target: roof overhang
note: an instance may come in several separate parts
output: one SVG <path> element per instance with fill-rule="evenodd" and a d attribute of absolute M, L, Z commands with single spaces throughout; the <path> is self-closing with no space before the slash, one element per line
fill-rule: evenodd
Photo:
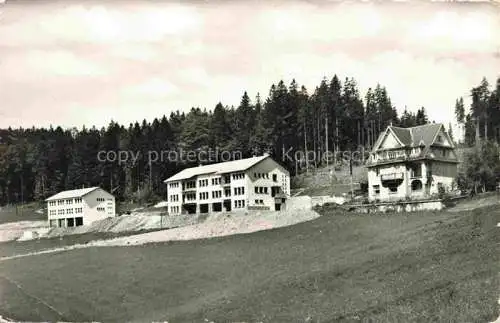
<path fill-rule="evenodd" d="M 44 200 L 45 202 L 55 200 L 66 199 L 79 198 L 83 197 L 88 194 L 98 189 L 99 189 L 103 190 L 99 187 L 95 187 L 81 194 L 74 195 L 65 197 L 57 197 L 58 194 L 63 193 L 61 192 L 56 194 Z M 107 193 L 112 195 L 112 194 L 105 191 Z"/>

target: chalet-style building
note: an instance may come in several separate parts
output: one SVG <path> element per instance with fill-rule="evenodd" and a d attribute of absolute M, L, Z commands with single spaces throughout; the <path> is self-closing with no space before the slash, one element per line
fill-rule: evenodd
<path fill-rule="evenodd" d="M 287 170 L 267 155 L 185 169 L 164 181 L 167 185 L 167 191 L 169 210 L 169 214 L 206 213 L 229 211 L 264 210 L 285 210 L 286 201 L 290 195 L 290 176 Z"/>
<path fill-rule="evenodd" d="M 105 218 L 115 216 L 115 196 L 98 187 L 87 188 L 64 191 L 56 194 L 46 199 L 48 220 L 50 227 L 71 227 L 87 225 L 97 220 L 101 220 Z"/>
<path fill-rule="evenodd" d="M 454 143 L 442 124 L 429 124 L 410 128 L 404 128 L 389 126 L 379 137 L 374 146 L 367 163 L 368 173 L 369 201 L 390 201 L 408 199 L 417 199 L 431 197 L 439 193 L 441 186 L 446 191 L 451 190 L 457 175 L 457 169 L 458 161 Z"/>

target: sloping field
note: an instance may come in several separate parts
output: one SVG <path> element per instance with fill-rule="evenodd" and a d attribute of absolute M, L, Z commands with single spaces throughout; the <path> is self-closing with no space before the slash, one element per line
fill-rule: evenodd
<path fill-rule="evenodd" d="M 216 322 L 488 322 L 498 318 L 497 303 L 499 292 L 499 237 L 496 225 L 500 220 L 500 212 L 496 206 L 469 212 L 434 212 L 392 215 L 346 215 L 335 209 L 324 208 L 321 212 L 326 215 L 315 220 L 287 227 L 248 234 L 201 240 L 160 243 L 129 247 L 108 247 L 79 249 L 71 251 L 0 261 L 0 314 L 14 319 L 38 321 L 42 320 L 136 322 L 168 321 L 173 322 L 203 322 L 207 319 Z"/>
<path fill-rule="evenodd" d="M 489 206 L 500 206 L 500 193 L 494 192 L 490 192 L 488 193 L 483 193 L 478 196 L 461 201 L 455 206 L 448 209 L 447 211 L 451 212 L 455 212 L 472 211 L 478 208 Z"/>

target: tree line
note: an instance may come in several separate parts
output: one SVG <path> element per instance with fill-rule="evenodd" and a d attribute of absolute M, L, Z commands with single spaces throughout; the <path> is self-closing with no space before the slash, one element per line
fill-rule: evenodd
<path fill-rule="evenodd" d="M 259 93 L 253 100 L 245 91 L 237 108 L 219 103 L 211 110 L 204 108 L 194 107 L 187 113 L 177 111 L 149 122 L 145 120 L 125 126 L 113 121 L 105 128 L 64 129 L 60 127 L 36 128 L 0 129 L 0 204 L 43 199 L 62 190 L 99 186 L 111 192 L 119 199 L 147 199 L 164 196 L 166 188 L 162 181 L 184 168 L 198 165 L 199 161 L 171 160 L 147 161 L 148 152 L 183 151 L 202 152 L 218 148 L 218 154 L 224 151 L 239 151 L 241 158 L 268 152 L 278 161 L 283 163 L 293 174 L 324 165 L 324 160 L 315 160 L 309 164 L 303 160 L 292 162 L 283 158 L 284 151 L 295 152 L 313 151 L 320 155 L 327 151 L 343 151 L 371 147 L 379 135 L 389 124 L 406 127 L 424 124 L 429 122 L 425 108 L 421 107 L 416 113 L 406 110 L 399 116 L 385 87 L 378 84 L 361 97 L 355 79 L 347 78 L 342 82 L 336 75 L 330 80 L 324 78 L 310 94 L 306 88 L 293 80 L 287 86 L 283 80 L 271 85 L 267 98 L 261 98 Z M 130 158 L 120 164 L 115 160 L 100 160 L 97 155 L 102 152 L 139 152 L 142 158 Z"/>
<path fill-rule="evenodd" d="M 495 87 L 492 90 L 487 79 L 483 78 L 479 85 L 471 89 L 470 97 L 472 102 L 470 106 L 467 110 L 464 104 L 463 96 L 457 99 L 455 105 L 455 117 L 458 123 L 464 127 L 465 131 L 465 143 L 468 147 L 474 145 L 482 140 L 487 140 L 500 141 L 500 76 L 496 81 Z"/>
<path fill-rule="evenodd" d="M 491 90 L 489 82 L 484 77 L 479 85 L 471 89 L 470 96 L 472 101 L 470 107 L 466 109 L 464 103 L 463 96 L 457 99 L 455 105 L 455 115 L 457 122 L 463 126 L 465 130 L 465 135 L 464 144 L 469 147 L 473 146 L 471 150 L 464 156 L 463 165 L 457 179 L 458 186 L 463 190 L 471 190 L 477 193 L 491 190 L 495 190 L 497 184 L 500 179 L 500 148 L 498 144 L 500 141 L 500 76 L 496 81 L 495 87 Z"/>

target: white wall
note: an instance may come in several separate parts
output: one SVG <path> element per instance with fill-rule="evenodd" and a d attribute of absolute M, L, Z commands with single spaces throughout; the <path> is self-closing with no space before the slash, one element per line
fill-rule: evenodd
<path fill-rule="evenodd" d="M 246 173 L 242 172 L 237 172 L 235 173 L 231 173 L 231 210 L 234 211 L 243 211 L 247 210 L 249 202 L 248 196 L 248 192 L 252 189 L 248 186 L 248 176 Z M 237 187 L 244 187 L 244 194 L 242 195 L 235 195 L 235 188 L 239 188 Z M 236 208 L 235 205 L 236 201 L 238 201 L 241 200 L 245 201 L 245 207 L 241 208 Z M 234 175 L 236 174 L 244 174 L 244 178 L 235 179 Z"/>
<path fill-rule="evenodd" d="M 206 174 L 197 176 L 195 180 L 196 184 L 196 200 L 192 203 L 209 205 L 209 212 L 211 212 L 213 207 L 213 203 L 223 203 L 225 199 L 231 199 L 231 211 L 245 211 L 250 206 L 262 205 L 255 203 L 255 200 L 263 200 L 264 204 L 274 211 L 274 199 L 271 195 L 271 186 L 278 184 L 286 195 L 290 197 L 290 176 L 287 170 L 270 158 L 267 158 L 250 168 L 244 172 L 236 172 L 224 174 Z M 183 192 L 182 188 L 182 184 L 194 179 L 178 181 L 179 185 L 172 187 L 172 182 L 167 182 L 167 198 L 170 214 L 179 214 L 182 210 L 182 196 Z M 268 188 L 268 194 L 255 194 L 255 186 L 262 186 Z M 257 178 L 254 173 L 262 173 L 269 174 L 269 178 Z M 235 188 L 244 188 L 244 194 L 235 195 Z M 224 185 L 224 177 L 229 175 L 231 179 L 230 185 Z M 205 192 L 208 194 L 208 199 L 200 200 L 200 193 Z M 236 201 L 244 201 L 244 207 L 236 208 Z M 225 197 L 225 189 L 230 188 L 231 194 L 229 198 Z M 220 184 L 212 185 L 212 179 L 220 178 Z M 200 186 L 200 180 L 208 180 L 208 186 Z M 220 191 L 221 195 L 217 198 L 212 197 L 214 191 Z M 179 213 L 171 212 L 174 205 L 179 207 Z M 178 201 L 172 201 L 171 195 L 178 195 Z M 277 174 L 277 182 L 273 182 L 273 174 Z M 243 178 L 235 177 L 238 174 L 242 174 Z M 198 207 L 197 212 L 200 212 Z"/>
<path fill-rule="evenodd" d="M 251 206 L 263 206 L 260 204 L 256 204 L 254 200 L 263 200 L 264 205 L 269 207 L 271 210 L 275 210 L 275 199 L 271 195 L 271 186 L 279 185 L 287 196 L 290 197 L 290 177 L 289 173 L 286 169 L 270 158 L 268 158 L 257 164 L 247 170 L 249 191 L 248 199 Z M 268 193 L 265 194 L 255 193 L 255 187 L 267 187 Z M 268 178 L 256 176 L 258 174 L 268 174 Z M 276 182 L 273 181 L 273 175 L 276 175 Z"/>
<path fill-rule="evenodd" d="M 382 200 L 395 199 L 399 199 L 403 197 L 407 194 L 407 188 L 408 176 L 405 164 L 400 163 L 400 164 L 383 165 L 374 167 L 369 169 L 368 173 L 369 195 L 369 200 L 373 201 L 377 199 Z M 393 173 L 404 173 L 404 180 L 398 188 L 398 191 L 395 193 L 390 192 L 389 188 L 382 186 L 381 180 L 381 176 L 391 174 Z M 376 196 L 373 186 L 378 184 L 380 188 L 380 193 Z M 379 174 L 377 175 L 376 169 L 379 168 Z"/>
<path fill-rule="evenodd" d="M 115 197 L 112 195 L 101 189 L 97 189 L 88 194 L 83 197 L 83 212 L 84 226 L 98 220 L 116 216 L 116 212 Z M 105 200 L 101 202 L 96 199 L 102 198 Z M 96 208 L 104 208 L 104 211 L 100 211 Z"/>
<path fill-rule="evenodd" d="M 182 182 L 180 181 L 173 181 L 175 182 L 171 182 L 167 183 L 167 194 L 168 212 L 174 214 L 180 214 L 182 210 L 181 211 L 182 201 Z M 173 196 L 177 196 L 177 200 L 176 201 L 172 201 L 171 197 Z M 177 212 L 173 212 L 173 207 L 178 207 L 176 208 L 180 211 Z"/>
<path fill-rule="evenodd" d="M 401 145 L 396 138 L 392 133 L 392 132 L 388 130 L 385 137 L 381 143 L 378 149 L 390 149 L 394 148 L 401 147 Z"/>
<path fill-rule="evenodd" d="M 442 183 L 444 186 L 446 191 L 450 191 L 457 175 L 457 164 L 435 161 L 427 161 L 422 163 L 422 175 L 421 179 L 423 186 L 423 191 L 420 193 L 415 193 L 411 191 L 411 185 L 410 170 L 406 171 L 406 166 L 403 164 L 383 165 L 379 166 L 379 175 L 376 174 L 376 168 L 371 168 L 368 170 L 369 196 L 369 200 L 372 201 L 378 199 L 382 201 L 393 199 L 399 199 L 408 196 L 423 196 L 425 191 L 425 187 L 427 180 L 427 172 L 429 169 L 427 163 L 431 163 L 430 170 L 431 170 L 433 179 L 429 192 L 429 194 L 437 194 L 439 185 L 438 183 Z M 403 183 L 398 188 L 398 193 L 390 193 L 388 188 L 383 187 L 381 181 L 381 175 L 392 173 L 399 173 L 401 172 L 405 174 Z M 380 185 L 380 195 L 375 195 L 373 185 Z"/>
<path fill-rule="evenodd" d="M 431 184 L 430 194 L 438 194 L 438 183 L 442 183 L 444 186 L 446 191 L 450 191 L 452 189 L 452 185 L 455 180 L 458 173 L 457 168 L 457 164 L 441 162 L 433 161 L 431 166 L 433 181 L 432 186 Z"/>
<path fill-rule="evenodd" d="M 61 219 L 65 220 L 69 218 L 83 217 L 83 211 L 84 206 L 83 199 L 79 203 L 73 198 L 69 199 L 66 199 L 50 201 L 47 202 L 47 208 L 48 220 L 49 226 L 58 226 L 59 221 L 57 220 Z M 63 226 L 66 227 L 66 221 L 63 221 Z M 50 222 L 55 219 L 55 225 Z M 81 208 L 82 212 L 75 212 Z M 64 214 L 59 214 L 60 210 L 64 212 Z M 51 202 L 55 202 L 56 205 L 51 205 Z M 68 214 L 68 210 L 71 210 L 72 213 Z M 53 210 L 56 214 L 51 214 Z"/>
<path fill-rule="evenodd" d="M 81 202 L 77 202 L 77 199 L 73 198 L 59 200 L 55 200 L 56 204 L 54 207 L 51 204 L 49 200 L 47 203 L 48 221 L 51 226 L 51 220 L 56 220 L 56 227 L 59 219 L 77 218 L 82 217 L 83 219 L 83 225 L 88 225 L 94 221 L 103 219 L 109 217 L 114 217 L 116 214 L 116 205 L 114 196 L 99 188 L 89 193 L 81 198 Z M 97 207 L 104 207 L 104 212 L 98 211 Z M 97 202 L 97 198 L 104 198 L 104 202 Z M 59 214 L 59 210 L 64 210 L 64 214 Z M 81 208 L 83 212 L 78 212 L 76 211 Z M 51 211 L 56 211 L 54 216 Z M 61 200 L 64 204 L 59 204 Z M 63 226 L 66 226 L 66 220 Z"/>

